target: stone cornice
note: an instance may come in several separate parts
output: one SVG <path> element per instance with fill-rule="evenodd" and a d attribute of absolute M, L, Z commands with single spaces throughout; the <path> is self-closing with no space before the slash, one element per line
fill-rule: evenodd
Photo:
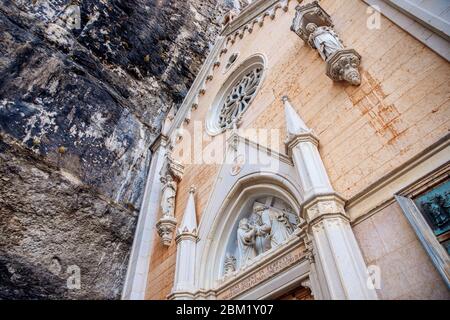
<path fill-rule="evenodd" d="M 205 83 L 207 78 L 211 79 L 209 76 L 210 70 L 218 66 L 216 60 L 219 55 L 224 43 L 225 37 L 219 36 L 216 40 L 215 44 L 201 68 L 182 104 L 178 110 L 173 121 L 172 122 L 168 131 L 167 136 L 170 137 L 174 134 L 175 130 L 183 124 L 187 114 L 191 111 L 191 107 L 194 111 L 197 107 L 198 101 L 198 97 L 200 94 L 204 94 Z"/>
<path fill-rule="evenodd" d="M 349 199 L 346 204 L 346 209 L 350 216 L 353 224 L 356 224 L 371 216 L 394 201 L 393 194 L 402 194 L 408 191 L 408 187 L 415 189 L 420 182 L 426 181 L 428 177 L 433 176 L 433 172 L 437 171 L 450 165 L 448 158 L 448 151 L 450 147 L 450 134 L 447 134 L 430 146 L 410 159 L 365 188 Z"/>

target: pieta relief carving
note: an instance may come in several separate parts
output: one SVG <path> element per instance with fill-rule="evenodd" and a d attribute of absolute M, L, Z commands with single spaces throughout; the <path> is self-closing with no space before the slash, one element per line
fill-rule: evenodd
<path fill-rule="evenodd" d="M 287 203 L 280 199 L 272 196 L 265 196 L 253 200 L 249 200 L 242 210 L 228 241 L 227 250 L 225 254 L 223 269 L 224 277 L 228 276 L 253 262 L 255 258 L 278 247 L 290 239 L 291 235 L 301 222 L 298 216 Z"/>
<path fill-rule="evenodd" d="M 177 190 L 177 183 L 181 180 L 183 172 L 183 168 L 181 164 L 176 161 L 171 157 L 170 152 L 167 152 L 164 164 L 160 173 L 161 181 L 162 185 L 160 206 L 161 212 L 161 216 L 156 225 L 157 230 L 162 242 L 164 246 L 169 246 L 172 240 L 177 222 L 175 215 L 175 201 Z"/>
<path fill-rule="evenodd" d="M 361 56 L 353 49 L 345 49 L 343 43 L 334 29 L 334 26 L 330 16 L 324 11 L 316 1 L 305 5 L 296 7 L 296 14 L 291 29 L 314 49 L 316 49 L 322 58 L 326 63 L 326 73 L 333 81 L 346 81 L 353 85 L 359 85 L 361 82 L 360 74 L 358 69 L 361 61 Z"/>

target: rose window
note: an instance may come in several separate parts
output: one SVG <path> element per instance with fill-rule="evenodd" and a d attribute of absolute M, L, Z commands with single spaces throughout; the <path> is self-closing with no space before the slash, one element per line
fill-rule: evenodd
<path fill-rule="evenodd" d="M 262 76 L 263 68 L 260 66 L 255 68 L 243 76 L 230 90 L 226 96 L 220 110 L 219 119 L 219 128 L 225 129 L 233 127 L 233 123 L 239 121 L 243 113 L 248 107 L 256 92 Z"/>

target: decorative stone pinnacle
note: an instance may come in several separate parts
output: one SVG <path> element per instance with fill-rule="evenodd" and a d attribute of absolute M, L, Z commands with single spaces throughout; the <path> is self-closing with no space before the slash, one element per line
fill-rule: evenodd
<path fill-rule="evenodd" d="M 189 192 L 188 200 L 187 203 L 184 214 L 183 219 L 178 229 L 178 235 L 185 234 L 190 234 L 194 236 L 196 235 L 197 225 L 196 217 L 195 200 L 194 195 L 195 191 L 195 187 L 191 185 Z"/>
<path fill-rule="evenodd" d="M 289 136 L 293 136 L 304 133 L 310 132 L 310 130 L 292 106 L 287 95 L 286 97 L 286 95 L 282 97 L 282 100 L 284 104 L 285 113 L 285 117 L 287 133 Z"/>

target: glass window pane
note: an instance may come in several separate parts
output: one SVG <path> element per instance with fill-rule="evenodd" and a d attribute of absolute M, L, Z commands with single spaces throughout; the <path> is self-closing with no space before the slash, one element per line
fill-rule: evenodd
<path fill-rule="evenodd" d="M 419 196 L 414 201 L 424 216 L 436 236 L 441 235 L 450 230 L 450 181 L 443 183 Z"/>

